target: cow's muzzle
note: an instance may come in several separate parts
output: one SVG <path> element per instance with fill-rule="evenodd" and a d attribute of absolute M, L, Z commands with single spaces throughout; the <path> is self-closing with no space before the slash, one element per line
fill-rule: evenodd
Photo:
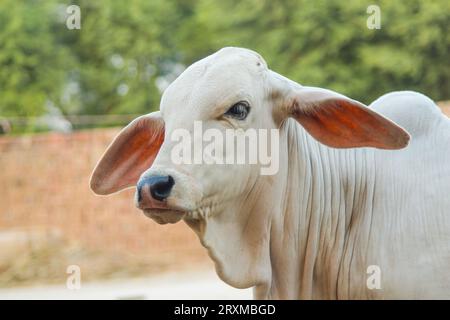
<path fill-rule="evenodd" d="M 172 176 L 169 175 L 165 176 L 153 176 L 142 179 L 138 182 L 137 187 L 137 207 L 142 210 L 151 209 L 165 209 L 167 206 L 165 202 L 170 195 L 175 182 Z"/>

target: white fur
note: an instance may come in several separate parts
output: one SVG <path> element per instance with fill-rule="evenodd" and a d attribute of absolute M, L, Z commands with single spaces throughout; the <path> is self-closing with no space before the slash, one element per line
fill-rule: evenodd
<path fill-rule="evenodd" d="M 194 120 L 202 120 L 205 128 L 281 128 L 280 171 L 274 176 L 261 176 L 256 166 L 210 165 L 173 165 L 170 160 L 171 141 L 165 141 L 153 165 L 142 175 L 173 174 L 176 182 L 169 204 L 186 210 L 186 214 L 175 219 L 171 216 L 165 220 L 162 212 L 156 212 L 158 223 L 174 222 L 182 218 L 196 232 L 215 263 L 218 274 L 226 282 L 238 288 L 255 287 L 255 298 L 309 299 L 420 298 L 450 298 L 450 122 L 429 98 L 414 92 L 390 93 L 378 99 L 370 107 L 405 128 L 411 135 L 411 142 L 405 149 L 388 151 L 370 148 L 332 149 L 314 140 L 294 119 L 284 119 L 273 99 L 274 83 L 281 94 L 286 86 L 298 85 L 270 71 L 262 58 L 253 51 L 236 48 L 225 48 L 189 67 L 164 93 L 161 103 L 161 113 L 165 123 L 166 137 L 177 128 L 192 130 Z M 252 109 L 246 121 L 227 120 L 220 117 L 233 103 L 244 99 L 250 102 Z M 381 289 L 369 290 L 366 285 L 367 269 L 371 264 L 381 267 Z"/>

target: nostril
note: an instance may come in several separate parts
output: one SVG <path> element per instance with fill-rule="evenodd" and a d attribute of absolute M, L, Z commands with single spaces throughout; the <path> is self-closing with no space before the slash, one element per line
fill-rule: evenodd
<path fill-rule="evenodd" d="M 150 184 L 150 192 L 153 198 L 157 200 L 162 201 L 166 199 L 170 194 L 173 186 L 175 183 L 173 178 L 170 175 L 168 176 L 151 177 L 153 181 Z"/>
<path fill-rule="evenodd" d="M 168 175 L 169 176 L 153 176 L 144 178 L 139 181 L 137 185 L 137 202 L 139 206 L 146 205 L 151 198 L 156 199 L 154 200 L 162 201 L 169 197 L 172 189 L 175 183 L 173 177 Z"/>

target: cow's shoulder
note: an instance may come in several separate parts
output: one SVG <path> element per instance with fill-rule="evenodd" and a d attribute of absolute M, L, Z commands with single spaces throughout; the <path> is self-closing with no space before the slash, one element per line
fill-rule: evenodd
<path fill-rule="evenodd" d="M 412 91 L 396 91 L 384 95 L 373 102 L 369 107 L 382 114 L 395 122 L 407 130 L 413 138 L 433 133 L 438 128 L 443 129 L 438 124 L 447 119 L 438 106 L 428 97 L 420 93 Z"/>

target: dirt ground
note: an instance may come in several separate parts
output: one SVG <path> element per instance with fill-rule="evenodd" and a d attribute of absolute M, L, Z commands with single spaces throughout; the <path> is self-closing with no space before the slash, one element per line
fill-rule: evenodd
<path fill-rule="evenodd" d="M 20 299 L 33 300 L 38 299 L 51 300 L 55 299 L 64 300 L 88 299 L 139 300 L 147 299 L 152 300 L 172 299 L 189 300 L 205 299 L 210 300 L 221 299 L 252 299 L 252 289 L 235 289 L 222 282 L 212 270 L 197 270 L 188 272 L 171 272 L 150 276 L 131 279 L 118 279 L 107 281 L 95 281 L 84 284 L 83 282 L 78 290 L 68 289 L 64 284 L 2 289 L 0 287 L 0 300 L 11 299 Z"/>

